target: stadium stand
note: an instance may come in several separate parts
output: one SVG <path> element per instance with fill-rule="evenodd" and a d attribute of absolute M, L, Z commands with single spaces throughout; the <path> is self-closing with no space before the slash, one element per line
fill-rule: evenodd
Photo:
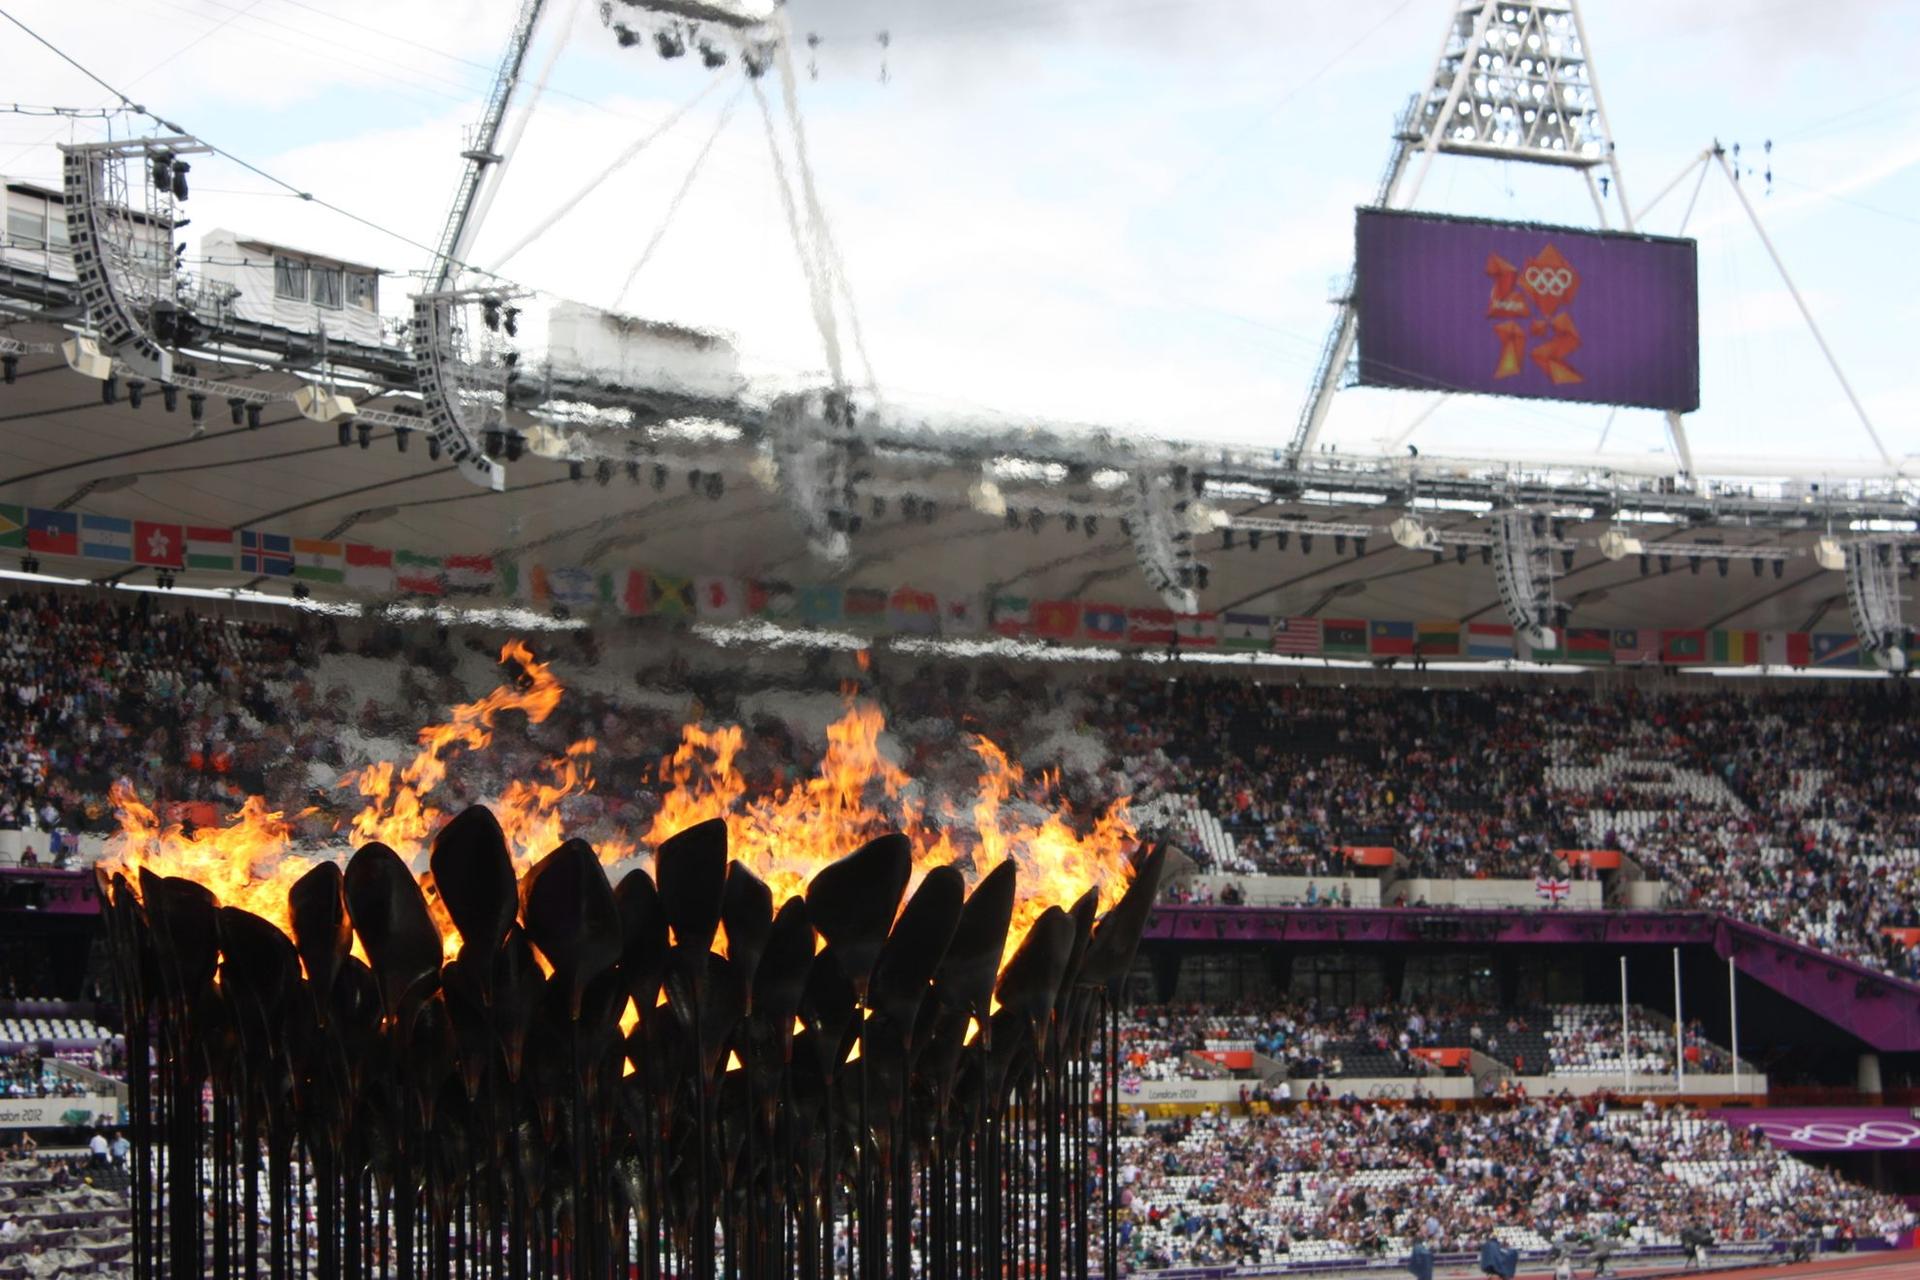
<path fill-rule="evenodd" d="M 1538 1260 L 1558 1246 L 1610 1241 L 1623 1248 L 1673 1247 L 1689 1228 L 1704 1227 L 1719 1244 L 1781 1240 L 1846 1231 L 1893 1237 L 1911 1225 L 1911 1212 L 1895 1199 L 1863 1190 L 1771 1148 L 1756 1136 L 1677 1108 L 1617 1108 L 1602 1099 L 1530 1101 L 1497 1110 L 1450 1112 L 1347 1101 L 1152 1121 L 1136 1110 L 1121 1144 L 1122 1231 L 1133 1267 L 1141 1271 L 1207 1266 L 1366 1264 L 1405 1257 L 1422 1239 L 1438 1253 L 1466 1253 L 1491 1236 Z"/>

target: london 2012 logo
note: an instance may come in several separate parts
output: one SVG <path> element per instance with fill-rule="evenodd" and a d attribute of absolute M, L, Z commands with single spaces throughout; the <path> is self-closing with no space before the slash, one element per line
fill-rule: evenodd
<path fill-rule="evenodd" d="M 1524 373 L 1529 359 L 1554 385 L 1580 383 L 1585 377 L 1567 360 L 1582 344 L 1570 312 L 1581 285 L 1581 275 L 1551 242 L 1519 268 L 1497 253 L 1489 254 L 1484 271 L 1492 282 L 1488 313 L 1499 349 L 1494 378 L 1512 378 Z"/>

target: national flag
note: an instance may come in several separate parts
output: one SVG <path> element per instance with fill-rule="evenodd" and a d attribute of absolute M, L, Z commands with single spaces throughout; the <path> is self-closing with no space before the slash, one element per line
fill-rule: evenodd
<path fill-rule="evenodd" d="M 347 586 L 380 594 L 391 593 L 395 588 L 396 576 L 393 553 L 390 549 L 364 544 L 347 543 L 344 548 L 345 582 Z"/>
<path fill-rule="evenodd" d="M 1321 621 L 1321 651 L 1324 656 L 1337 657 L 1367 657 L 1369 642 L 1369 630 L 1365 621 L 1353 619 L 1327 619 Z"/>
<path fill-rule="evenodd" d="M 686 616 L 694 614 L 697 608 L 695 583 L 692 578 L 653 574 L 649 578 L 649 614 L 665 616 Z"/>
<path fill-rule="evenodd" d="M 753 616 L 774 619 L 784 619 L 792 616 L 797 608 L 797 596 L 790 583 L 782 581 L 766 581 L 754 580 L 747 584 L 747 609 Z"/>
<path fill-rule="evenodd" d="M 1414 641 L 1414 628 L 1412 622 L 1375 620 L 1368 627 L 1370 656 L 1412 656 Z"/>
<path fill-rule="evenodd" d="M 1762 634 L 1761 643 L 1762 662 L 1767 665 L 1778 666 L 1807 667 L 1811 660 L 1811 639 L 1809 633 L 1769 631 Z"/>
<path fill-rule="evenodd" d="M 217 527 L 189 526 L 184 529 L 185 567 L 190 569 L 233 571 L 236 563 L 234 553 L 235 535 L 231 529 Z"/>
<path fill-rule="evenodd" d="M 1213 648 L 1219 644 L 1218 623 L 1218 614 L 1213 612 L 1199 613 L 1176 613 L 1175 618 L 1175 627 L 1178 645 L 1185 647 Z"/>
<path fill-rule="evenodd" d="M 842 612 L 842 589 L 837 586 L 810 586 L 800 588 L 797 599 L 797 611 L 800 618 L 809 625 L 819 625 L 839 622 Z"/>
<path fill-rule="evenodd" d="M 695 590 L 696 611 L 703 621 L 722 622 L 739 620 L 746 615 L 746 587 L 740 580 L 721 576 L 703 576 L 696 579 Z"/>
<path fill-rule="evenodd" d="M 294 576 L 303 580 L 327 583 L 340 583 L 344 581 L 344 560 L 342 543 L 313 539 L 297 538 L 293 542 L 294 562 Z"/>
<path fill-rule="evenodd" d="M 613 585 L 616 604 L 622 613 L 628 616 L 643 616 L 650 612 L 650 578 L 644 570 L 633 569 L 620 573 L 616 573 Z"/>
<path fill-rule="evenodd" d="M 1520 635 L 1520 643 L 1524 650 L 1526 660 L 1538 663 L 1560 662 L 1566 658 L 1565 639 L 1565 628 L 1547 629 L 1546 635 L 1551 638 L 1551 644 L 1536 646 L 1525 632 Z"/>
<path fill-rule="evenodd" d="M 1565 631 L 1564 650 L 1566 658 L 1572 662 L 1606 664 L 1612 660 L 1612 632 L 1605 628 L 1570 628 Z"/>
<path fill-rule="evenodd" d="M 163 568 L 184 568 L 184 543 L 181 526 L 167 523 L 135 521 L 133 535 L 134 558 L 136 563 Z"/>
<path fill-rule="evenodd" d="M 56 555 L 79 556 L 79 519 L 76 513 L 35 508 L 30 508 L 27 513 L 26 530 L 26 547 L 33 551 Z"/>
<path fill-rule="evenodd" d="M 121 518 L 88 514 L 81 516 L 81 553 L 87 558 L 118 561 L 131 561 L 133 557 L 132 539 L 133 529 L 132 522 Z"/>
<path fill-rule="evenodd" d="M 1756 665 L 1760 660 L 1760 645 L 1759 632 L 1752 630 L 1714 630 L 1711 634 L 1712 659 L 1715 664 L 1735 666 Z"/>
<path fill-rule="evenodd" d="M 1572 887 L 1570 879 L 1564 878 L 1536 877 L 1536 896 L 1558 904 L 1569 895 Z"/>
<path fill-rule="evenodd" d="M 940 614 L 938 598 L 934 593 L 902 586 L 891 593 L 888 603 L 889 622 L 894 630 L 908 634 L 934 634 L 939 630 Z"/>
<path fill-rule="evenodd" d="M 941 618 L 940 627 L 942 634 L 961 636 L 980 634 L 984 628 L 984 616 L 979 600 L 972 596 L 944 596 L 940 598 Z"/>
<path fill-rule="evenodd" d="M 1088 639 L 1118 642 L 1125 640 L 1128 625 L 1127 612 L 1124 607 L 1110 604 L 1087 604 L 1082 607 L 1081 620 L 1084 633 Z"/>
<path fill-rule="evenodd" d="M 1031 606 L 1031 631 L 1035 636 L 1048 639 L 1062 640 L 1072 638 L 1080 628 L 1081 606 L 1077 601 L 1038 601 Z"/>
<path fill-rule="evenodd" d="M 1706 631 L 1699 629 L 1670 630 L 1661 631 L 1660 659 L 1662 663 L 1672 665 L 1687 665 L 1705 663 L 1707 656 L 1707 642 Z"/>
<path fill-rule="evenodd" d="M 1174 611 L 1162 608 L 1141 609 L 1137 608 L 1129 611 L 1129 643 L 1147 645 L 1171 645 L 1177 635 Z"/>
<path fill-rule="evenodd" d="M 1308 656 L 1318 655 L 1321 651 L 1322 636 L 1320 621 L 1314 618 L 1291 618 L 1280 617 L 1273 619 L 1271 648 L 1274 653 Z"/>
<path fill-rule="evenodd" d="M 1027 597 L 997 596 L 992 599 L 990 606 L 990 626 L 992 631 L 1001 636 L 1014 637 L 1027 634 L 1031 623 L 1030 603 Z"/>
<path fill-rule="evenodd" d="M 1270 648 L 1273 636 L 1272 621 L 1270 615 L 1227 611 L 1221 617 L 1220 645 L 1223 649 L 1237 651 L 1265 652 Z"/>
<path fill-rule="evenodd" d="M 26 510 L 22 504 L 0 504 L 0 548 L 24 548 L 26 544 Z"/>
<path fill-rule="evenodd" d="M 1852 668 L 1860 665 L 1860 651 L 1857 637 L 1851 633 L 1816 633 L 1811 636 L 1811 665 L 1826 668 Z"/>
<path fill-rule="evenodd" d="M 1468 657 L 1492 660 L 1511 660 L 1515 655 L 1515 643 L 1514 628 L 1509 624 L 1483 623 L 1474 622 L 1466 626 L 1466 652 Z"/>
<path fill-rule="evenodd" d="M 876 588 L 850 587 L 844 590 L 842 601 L 842 613 L 845 620 L 880 625 L 887 616 L 888 592 Z"/>
<path fill-rule="evenodd" d="M 536 566 L 533 570 L 535 596 L 539 599 L 570 608 L 590 608 L 600 601 L 600 585 L 596 576 L 590 569 L 574 566 L 551 568 Z"/>
<path fill-rule="evenodd" d="M 486 555 L 449 555 L 442 559 L 442 569 L 446 582 L 446 589 L 449 594 L 474 595 L 489 594 L 494 590 L 498 576 L 493 558 Z"/>
<path fill-rule="evenodd" d="M 445 595 L 446 587 L 441 558 L 403 550 L 396 550 L 393 554 L 396 589 L 405 593 L 435 596 Z M 531 579 L 525 584 L 516 582 L 516 586 L 531 586 Z"/>
<path fill-rule="evenodd" d="M 293 543 L 289 536 L 242 529 L 240 535 L 240 572 L 266 576 L 291 576 L 294 571 Z"/>
<path fill-rule="evenodd" d="M 1448 620 L 1420 621 L 1416 626 L 1416 652 L 1424 657 L 1457 657 L 1462 653 L 1460 623 Z"/>
<path fill-rule="evenodd" d="M 1635 628 L 1614 629 L 1612 639 L 1614 664 L 1619 665 L 1647 664 L 1657 662 L 1659 658 L 1658 632 Z"/>

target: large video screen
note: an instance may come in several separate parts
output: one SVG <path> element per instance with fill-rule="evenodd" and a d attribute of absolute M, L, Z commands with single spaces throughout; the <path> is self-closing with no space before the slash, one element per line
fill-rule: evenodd
<path fill-rule="evenodd" d="M 1356 296 L 1361 385 L 1612 404 L 1688 412 L 1699 406 L 1698 297 L 1695 241 L 1361 208 L 1356 225 Z"/>

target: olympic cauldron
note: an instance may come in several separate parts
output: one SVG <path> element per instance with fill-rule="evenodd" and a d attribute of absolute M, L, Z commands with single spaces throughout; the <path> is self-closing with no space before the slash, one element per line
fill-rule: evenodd
<path fill-rule="evenodd" d="M 826 865 L 784 903 L 730 850 L 724 818 L 695 823 L 658 844 L 652 865 L 611 882 L 592 846 L 568 839 L 519 875 L 495 814 L 477 805 L 450 819 L 431 840 L 431 894 L 390 846 L 367 842 L 341 866 L 319 861 L 286 890 L 286 927 L 221 900 L 203 883 L 141 867 L 99 873 L 130 1048 L 135 1277 L 724 1277 L 1116 1275 L 1112 1184 L 1118 995 L 1160 878 L 1162 853 L 1140 855 L 1125 893 L 1102 915 L 1098 889 L 1040 912 L 1007 958 L 1019 870 L 1009 858 L 970 884 L 958 864 L 915 871 L 908 838 L 884 834 Z"/>

